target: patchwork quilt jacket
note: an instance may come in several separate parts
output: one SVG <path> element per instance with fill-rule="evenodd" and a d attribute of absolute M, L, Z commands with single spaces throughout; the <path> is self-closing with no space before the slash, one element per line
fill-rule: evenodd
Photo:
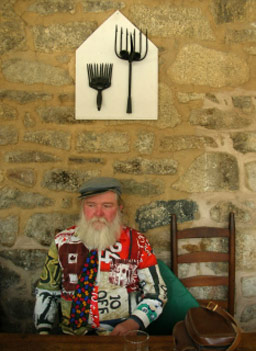
<path fill-rule="evenodd" d="M 71 334 L 83 335 L 96 328 L 98 334 L 106 334 L 112 330 L 115 325 L 128 318 L 133 318 L 140 324 L 141 328 L 145 328 L 160 315 L 167 300 L 166 286 L 161 276 L 156 258 L 148 241 L 144 235 L 129 227 L 123 227 L 121 235 L 117 242 L 99 254 L 99 268 L 97 277 L 92 295 L 95 303 L 90 306 L 90 316 L 87 325 L 74 330 L 70 324 L 70 317 L 72 300 L 84 262 L 89 251 L 77 235 L 78 227 L 74 226 L 57 234 L 50 247 L 40 279 L 36 289 L 36 301 L 34 313 L 35 326 L 39 333 L 49 333 L 55 322 L 57 315 L 61 316 L 60 325 L 64 333 Z"/>

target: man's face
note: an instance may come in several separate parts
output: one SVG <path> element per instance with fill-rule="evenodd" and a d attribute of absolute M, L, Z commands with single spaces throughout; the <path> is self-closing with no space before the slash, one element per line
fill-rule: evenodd
<path fill-rule="evenodd" d="M 110 191 L 100 194 L 94 195 L 85 199 L 83 203 L 83 210 L 86 220 L 92 220 L 94 225 L 95 229 L 101 229 L 105 225 L 104 220 L 110 224 L 111 224 L 115 218 L 119 209 L 122 207 L 118 205 L 117 196 L 114 192 Z M 101 221 L 103 218 L 103 222 Z"/>

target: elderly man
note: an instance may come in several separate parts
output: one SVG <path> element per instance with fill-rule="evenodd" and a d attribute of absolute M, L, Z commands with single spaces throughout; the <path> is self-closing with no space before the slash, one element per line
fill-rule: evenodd
<path fill-rule="evenodd" d="M 167 300 L 166 287 L 159 271 L 156 258 L 146 237 L 132 228 L 122 225 L 121 214 L 123 206 L 121 200 L 121 186 L 118 180 L 112 178 L 102 177 L 89 180 L 80 188 L 81 208 L 80 218 L 77 225 L 60 232 L 56 235 L 50 247 L 41 277 L 36 290 L 36 300 L 34 316 L 36 328 L 40 334 L 48 334 L 53 327 L 57 313 L 60 309 L 61 318 L 60 323 L 63 333 L 69 334 L 80 335 L 95 333 L 99 334 L 123 335 L 128 331 L 134 329 L 144 329 L 160 315 Z"/>

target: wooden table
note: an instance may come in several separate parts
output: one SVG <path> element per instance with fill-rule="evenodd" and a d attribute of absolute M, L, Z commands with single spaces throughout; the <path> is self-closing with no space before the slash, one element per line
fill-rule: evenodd
<path fill-rule="evenodd" d="M 50 335 L 42 336 L 34 334 L 14 334 L 0 333 L 0 350 L 5 351 L 58 351 L 123 351 L 123 338 L 115 336 L 80 336 L 57 335 Z M 172 336 L 150 336 L 150 351 L 173 351 L 173 340 Z M 243 333 L 241 343 L 236 351 L 256 351 L 256 333 Z"/>

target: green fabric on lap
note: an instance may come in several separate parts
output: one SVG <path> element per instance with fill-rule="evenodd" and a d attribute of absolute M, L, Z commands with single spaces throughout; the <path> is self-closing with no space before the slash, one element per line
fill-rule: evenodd
<path fill-rule="evenodd" d="M 167 287 L 168 301 L 165 306 L 163 312 L 157 320 L 151 323 L 149 327 L 146 330 L 149 334 L 154 335 L 165 335 L 172 334 L 172 330 L 177 321 L 184 320 L 187 310 L 192 307 L 197 307 L 200 305 L 187 289 L 181 282 L 174 274 L 171 270 L 162 260 L 158 260 L 159 269 Z"/>

